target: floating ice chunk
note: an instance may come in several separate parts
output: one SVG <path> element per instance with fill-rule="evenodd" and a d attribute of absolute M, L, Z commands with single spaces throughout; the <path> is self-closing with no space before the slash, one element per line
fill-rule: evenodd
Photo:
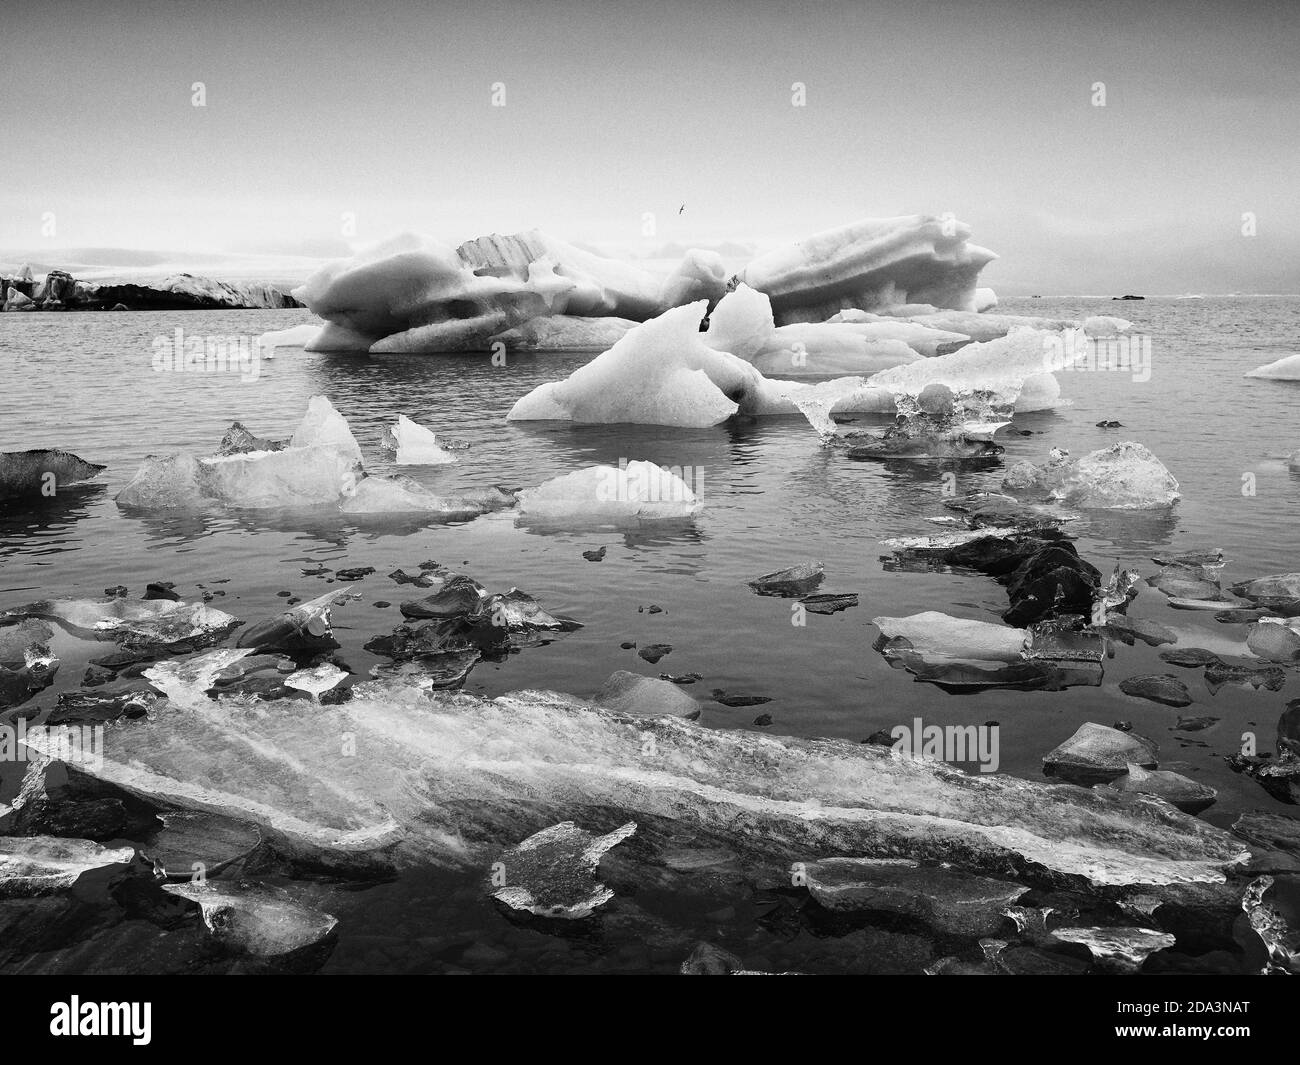
<path fill-rule="evenodd" d="M 1019 330 L 1003 338 L 969 344 L 954 352 L 886 370 L 867 379 L 867 388 L 884 392 L 893 397 L 917 396 L 926 385 L 937 383 L 945 385 L 958 395 L 975 392 L 986 393 L 1003 403 L 1013 403 L 1017 413 L 1053 407 L 1059 398 L 1060 387 L 1052 372 L 1065 368 L 1078 355 L 1081 345 L 1052 341 L 1053 334 L 1035 330 Z"/>
<path fill-rule="evenodd" d="M 300 325 L 281 330 L 270 331 L 262 334 L 257 338 L 256 347 L 263 351 L 273 351 L 278 347 L 301 347 L 308 348 L 319 339 L 322 333 L 322 326 L 310 323 Z"/>
<path fill-rule="evenodd" d="M 450 522 L 469 520 L 484 513 L 514 506 L 514 494 L 499 488 L 485 489 L 466 496 L 442 496 L 432 492 L 411 478 L 403 476 L 367 476 L 358 482 L 354 490 L 348 493 L 341 505 L 342 512 L 356 517 L 409 514 L 426 516 L 431 520 Z"/>
<path fill-rule="evenodd" d="M 950 219 L 915 215 L 882 219 L 868 219 L 820 233 L 752 260 L 736 278 L 770 296 L 778 323 L 823 321 L 843 308 L 877 309 L 910 301 L 973 311 L 976 305 L 975 282 L 981 269 L 997 256 L 968 242 L 970 227 Z"/>
<path fill-rule="evenodd" d="M 0 626 L 0 709 L 18 705 L 51 684 L 59 667 L 59 661 L 52 653 L 48 644 L 54 633 L 43 621 L 29 618 L 12 625 Z"/>
<path fill-rule="evenodd" d="M 1300 354 L 1294 354 L 1257 368 L 1246 373 L 1244 377 L 1278 380 L 1300 380 Z"/>
<path fill-rule="evenodd" d="M 319 505 L 336 502 L 356 486 L 356 463 L 346 451 L 330 443 L 308 446 L 291 446 L 279 451 L 253 452 L 198 460 L 198 479 L 204 495 L 230 507 L 253 509 Z"/>
<path fill-rule="evenodd" d="M 936 329 L 960 333 L 977 342 L 986 342 L 1004 337 L 1019 329 L 1029 329 L 1051 332 L 1060 332 L 1078 327 L 1079 323 L 1073 320 L 1013 315 L 965 312 L 961 311 L 937 311 L 932 309 L 921 313 L 908 313 L 900 315 L 912 322 Z M 890 309 L 890 315 L 897 316 L 907 308 Z"/>
<path fill-rule="evenodd" d="M 614 892 L 596 880 L 599 861 L 605 852 L 635 833 L 637 824 L 630 822 L 605 835 L 597 836 L 579 828 L 572 822 L 563 822 L 533 835 L 499 857 L 497 863 L 507 881 L 491 895 L 511 908 L 550 918 L 579 919 L 586 917 L 614 897 Z"/>
<path fill-rule="evenodd" d="M 618 712 L 647 717 L 666 715 L 691 719 L 699 718 L 701 710 L 700 704 L 677 685 L 669 681 L 620 670 L 610 675 L 594 698 L 595 702 Z"/>
<path fill-rule="evenodd" d="M 1216 801 L 1218 791 L 1173 771 L 1149 770 L 1131 764 L 1124 775 L 1119 777 L 1109 786 L 1121 791 L 1155 795 L 1186 813 L 1195 814 L 1207 808 Z"/>
<path fill-rule="evenodd" d="M 195 863 L 201 863 L 206 876 L 215 876 L 234 863 L 247 857 L 262 843 L 263 837 L 257 826 L 245 822 L 210 814 L 183 812 L 168 812 L 157 815 L 164 824 L 141 849 L 141 855 L 153 864 L 155 875 L 187 880 L 194 876 Z"/>
<path fill-rule="evenodd" d="M 974 293 L 974 310 L 978 313 L 985 313 L 998 305 L 999 301 L 995 291 L 991 288 L 985 287 L 976 289 Z"/>
<path fill-rule="evenodd" d="M 970 937 L 993 935 L 1003 927 L 1005 910 L 1030 890 L 1024 885 L 978 876 L 945 866 L 925 866 L 909 859 L 836 857 L 808 863 L 806 867 L 809 893 L 822 905 L 834 911 L 872 911 L 889 912 L 920 919 L 936 931 Z"/>
<path fill-rule="evenodd" d="M 707 845 L 736 844 L 776 862 L 793 852 L 863 856 L 883 853 L 925 861 L 947 861 L 956 852 L 970 871 L 995 876 L 1051 873 L 1098 885 L 1223 882 L 1224 868 L 1245 858 L 1246 846 L 1222 830 L 1141 798 L 1056 786 L 993 774 L 978 777 L 872 745 L 711 729 L 678 718 L 632 719 L 552 693 L 518 693 L 493 700 L 371 683 L 355 687 L 353 700 L 335 706 L 284 700 L 270 714 L 258 700 L 177 690 L 146 719 L 126 720 L 105 733 L 103 759 L 86 770 L 151 802 L 236 817 L 266 827 L 269 841 L 342 866 L 383 855 L 397 866 L 456 863 L 480 868 L 518 835 L 554 824 L 576 807 L 605 809 L 619 820 L 649 820 Z M 352 734 L 366 758 L 339 758 L 340 735 Z M 657 756 L 650 765 L 642 754 L 648 728 L 653 731 Z M 510 810 L 512 839 L 502 839 L 501 810 Z"/>
<path fill-rule="evenodd" d="M 203 603 L 188 604 L 178 600 L 128 600 L 123 597 L 103 600 L 44 600 L 0 613 L 0 617 L 37 617 L 55 620 L 79 635 L 97 639 L 111 639 L 124 647 L 161 647 L 184 641 L 217 639 L 224 636 L 238 624 L 238 619 Z"/>
<path fill-rule="evenodd" d="M 1123 731 L 1086 721 L 1075 733 L 1043 758 L 1044 774 L 1085 786 L 1110 782 L 1127 773 L 1131 764 L 1146 769 L 1156 769 L 1158 748 L 1154 742 L 1136 733 Z"/>
<path fill-rule="evenodd" d="M 743 283 L 725 296 L 712 313 L 705 342 L 721 351 L 727 351 L 755 365 L 762 373 L 782 376 L 823 375 L 833 373 L 871 373 L 937 354 L 940 346 L 957 347 L 968 339 L 958 334 L 946 333 L 904 321 L 846 322 L 790 325 L 776 328 L 768 297 Z"/>
<path fill-rule="evenodd" d="M 1133 323 L 1121 318 L 1109 316 L 1090 316 L 1082 321 L 1082 329 L 1087 336 L 1094 338 L 1114 337 L 1132 330 Z"/>
<path fill-rule="evenodd" d="M 96 477 L 106 466 L 87 462 L 71 452 L 51 449 L 38 449 L 25 451 L 0 453 L 0 499 L 19 496 L 51 495 L 64 485 L 80 482 Z"/>
<path fill-rule="evenodd" d="M 1013 662 L 1021 659 L 1028 635 L 1027 630 L 975 620 L 954 618 L 934 610 L 906 617 L 879 617 L 871 619 L 886 640 L 906 640 L 914 652 L 928 659 L 947 659 L 984 662 Z"/>
<path fill-rule="evenodd" d="M 546 522 L 575 520 L 599 524 L 688 518 L 700 510 L 703 505 L 690 485 L 676 472 L 647 461 L 634 460 L 618 467 L 594 466 L 552 479 L 533 489 L 527 489 L 518 494 L 522 518 Z"/>
<path fill-rule="evenodd" d="M 738 398 L 763 380 L 758 371 L 733 355 L 714 350 L 702 341 L 698 326 L 707 308 L 702 301 L 668 311 L 628 333 L 607 351 L 560 382 L 544 384 L 518 401 L 509 413 L 510 420 L 559 419 L 588 423 L 635 423 L 695 427 L 711 426 L 727 419 L 739 409 Z"/>
<path fill-rule="evenodd" d="M 335 322 L 327 322 L 314 339 L 305 345 L 305 350 L 309 352 L 346 352 L 359 353 L 368 352 L 374 338 L 369 335 Z"/>
<path fill-rule="evenodd" d="M 114 498 L 120 506 L 139 508 L 145 510 L 196 508 L 210 503 L 199 483 L 198 460 L 190 454 L 178 452 L 165 456 L 148 456 L 132 478 Z"/>
<path fill-rule="evenodd" d="M 434 433 L 403 415 L 399 415 L 397 424 L 391 433 L 391 449 L 396 451 L 396 462 L 400 465 L 439 465 L 457 462 L 455 456 L 440 445 Z"/>
<path fill-rule="evenodd" d="M 1058 928 L 1051 933 L 1055 938 L 1064 942 L 1083 945 L 1088 949 L 1101 967 L 1120 972 L 1135 972 L 1150 955 L 1173 946 L 1177 936 L 1157 930 L 1140 928 L 1092 927 L 1088 928 Z"/>
<path fill-rule="evenodd" d="M 335 646 L 332 634 L 332 607 L 344 603 L 351 598 L 350 592 L 332 591 L 290 608 L 274 618 L 251 624 L 240 633 L 237 643 L 245 655 L 253 650 L 266 651 L 323 650 Z M 191 659 L 187 668 L 207 668 L 208 662 L 219 662 L 213 675 L 241 656 L 231 652 L 212 652 L 212 657 Z M 224 662 L 218 657 L 223 654 L 234 655 Z"/>
<path fill-rule="evenodd" d="M 1060 501 L 1068 505 L 1085 509 L 1153 510 L 1171 507 L 1179 500 L 1178 483 L 1167 468 L 1143 445 L 1128 440 L 1093 452 L 1076 461 L 1069 461 L 1068 453 L 1056 452 L 1041 468 L 1023 461 L 1007 471 L 1002 484 L 1007 491 Z"/>
<path fill-rule="evenodd" d="M 326 662 L 312 668 L 299 670 L 285 678 L 284 683 L 287 687 L 307 692 L 315 698 L 339 685 L 349 674 L 331 663 Z"/>
<path fill-rule="evenodd" d="M 611 347 L 638 323 L 629 319 L 613 317 L 587 317 L 568 315 L 534 317 L 520 325 L 493 335 L 489 339 L 489 344 L 503 343 L 508 350 L 531 351 L 603 351 Z"/>
<path fill-rule="evenodd" d="M 320 395 L 310 398 L 307 412 L 290 440 L 290 447 L 301 448 L 316 446 L 326 446 L 334 448 L 345 458 L 360 467 L 363 455 L 346 421 L 331 404 L 327 397 Z"/>
<path fill-rule="evenodd" d="M 199 906 L 204 924 L 212 938 L 227 948 L 256 957 L 269 958 L 279 957 L 321 944 L 334 932 L 338 922 L 334 916 L 305 907 L 282 889 L 245 882 L 204 881 L 162 885 L 164 891 L 193 902 Z"/>
<path fill-rule="evenodd" d="M 85 840 L 35 836 L 0 838 L 0 899 L 48 895 L 70 888 L 83 873 L 113 865 L 131 863 L 135 854 L 134 847 L 110 848 Z"/>
<path fill-rule="evenodd" d="M 1269 964 L 1266 970 L 1283 974 L 1300 974 L 1300 935 L 1279 908 L 1274 876 L 1261 876 L 1251 882 L 1243 894 L 1242 906 L 1250 925 L 1268 949 Z M 1272 901 L 1264 902 L 1271 890 L 1273 894 Z"/>

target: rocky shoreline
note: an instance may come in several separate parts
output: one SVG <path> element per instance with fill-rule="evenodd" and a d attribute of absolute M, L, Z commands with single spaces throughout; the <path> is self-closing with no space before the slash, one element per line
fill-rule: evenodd
<path fill-rule="evenodd" d="M 3 294 L 0 311 L 9 312 L 38 311 L 148 311 L 270 309 L 298 308 L 303 305 L 291 295 L 268 283 L 219 281 L 186 273 L 172 275 L 151 283 L 97 283 L 79 280 L 64 270 L 51 270 L 39 281 L 25 265 L 13 279 L 0 276 L 0 290 Z"/>

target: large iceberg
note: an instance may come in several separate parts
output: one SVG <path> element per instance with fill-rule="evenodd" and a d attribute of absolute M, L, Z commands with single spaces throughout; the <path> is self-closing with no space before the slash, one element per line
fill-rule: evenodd
<path fill-rule="evenodd" d="M 965 311 L 976 311 L 976 281 L 982 268 L 996 257 L 994 253 L 968 242 L 971 228 L 949 217 L 913 216 L 867 219 L 821 233 L 755 258 L 735 278 L 770 296 L 778 323 L 821 322 L 847 307 L 871 311 L 901 304 L 919 303 Z"/>
<path fill-rule="evenodd" d="M 724 271 L 717 253 L 690 251 L 677 267 L 662 270 L 603 258 L 535 230 L 511 236 L 492 235 L 467 242 L 456 249 L 414 234 L 401 235 L 351 259 L 329 263 L 310 277 L 294 294 L 328 323 L 310 350 L 367 350 L 377 352 L 448 352 L 489 350 L 494 338 L 535 319 L 561 315 L 622 318 L 641 322 L 669 308 L 700 297 L 716 301 L 723 293 Z"/>
<path fill-rule="evenodd" d="M 542 384 L 516 402 L 508 416 L 510 420 L 565 420 L 586 423 L 635 423 L 690 427 L 714 426 L 735 415 L 805 414 L 824 431 L 833 413 L 873 412 L 893 413 L 901 400 L 917 397 L 928 384 L 944 384 L 960 397 L 980 393 L 983 403 L 1023 412 L 1051 408 L 1060 400 L 1060 385 L 1052 372 L 1066 368 L 1087 350 L 1085 333 L 1075 329 L 1060 333 L 1025 328 L 988 342 L 966 344 L 957 350 L 927 358 L 915 348 L 964 340 L 958 333 L 904 334 L 874 340 L 857 331 L 875 323 L 799 325 L 789 337 L 773 324 L 770 305 L 762 294 L 743 286 L 726 295 L 710 317 L 707 332 L 698 332 L 705 309 L 704 301 L 674 309 L 630 331 L 611 348 L 561 381 Z M 867 377 L 857 374 L 815 384 L 783 379 L 793 374 L 869 370 L 882 358 L 892 365 Z M 756 361 L 783 377 L 767 377 Z M 894 321 L 891 329 L 906 329 L 908 323 Z"/>

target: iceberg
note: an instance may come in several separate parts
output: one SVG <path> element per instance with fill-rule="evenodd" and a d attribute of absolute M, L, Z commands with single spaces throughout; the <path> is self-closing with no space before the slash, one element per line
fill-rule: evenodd
<path fill-rule="evenodd" d="M 1243 376 L 1250 378 L 1258 378 L 1274 380 L 1300 380 L 1300 354 L 1294 354 L 1247 372 Z"/>
<path fill-rule="evenodd" d="M 1068 453 L 1055 449 L 1046 464 L 1039 467 L 1027 462 L 1018 463 L 1008 470 L 1002 483 L 1005 491 L 1059 502 L 1083 509 L 1155 510 L 1172 507 L 1179 499 L 1178 482 L 1156 456 L 1140 443 L 1126 441 L 1092 452 L 1078 460 L 1070 461 Z"/>
<path fill-rule="evenodd" d="M 750 261 L 734 279 L 770 296 L 778 323 L 821 322 L 847 307 L 870 311 L 910 302 L 973 312 L 978 305 L 975 282 L 982 268 L 997 257 L 991 252 L 968 242 L 971 228 L 949 217 L 915 216 L 867 219 L 813 235 L 793 245 L 775 250 Z"/>
<path fill-rule="evenodd" d="M 123 721 L 105 729 L 102 760 L 83 770 L 147 802 L 226 816 L 260 825 L 273 848 L 347 866 L 382 858 L 395 865 L 444 864 L 480 869 L 514 841 L 585 811 L 601 810 L 609 828 L 634 820 L 702 846 L 738 844 L 775 863 L 831 857 L 906 857 L 923 862 L 959 859 L 968 871 L 1041 883 L 1093 887 L 1218 882 L 1247 855 L 1245 845 L 1220 829 L 1146 799 L 993 775 L 973 777 L 944 765 L 866 744 L 709 729 L 677 717 L 634 718 L 546 692 L 517 692 L 491 701 L 460 693 L 431 693 L 375 681 L 355 686 L 350 702 L 322 705 L 287 699 L 268 714 L 265 703 L 241 696 L 209 698 L 198 682 L 165 681 L 166 697 L 146 718 Z"/>
<path fill-rule="evenodd" d="M 717 254 L 691 250 L 675 268 L 660 270 L 603 258 L 535 230 L 511 236 L 489 235 L 454 248 L 407 233 L 349 259 L 326 264 L 294 292 L 328 326 L 309 347 L 314 350 L 360 350 L 415 353 L 489 350 L 492 341 L 536 319 L 564 315 L 579 317 L 616 317 L 639 322 L 694 299 L 717 300 L 723 293 L 725 272 Z M 527 343 L 527 330 L 509 337 Z"/>
<path fill-rule="evenodd" d="M 953 350 L 969 339 L 959 334 L 947 333 L 907 322 L 835 323 L 800 324 L 776 327 L 769 297 L 742 283 L 720 301 L 709 317 L 709 328 L 703 340 L 717 350 L 731 353 L 756 366 L 764 375 L 791 376 L 862 373 L 872 373 L 938 354 L 940 347 Z"/>
<path fill-rule="evenodd" d="M 432 431 L 416 423 L 404 415 L 399 415 L 397 424 L 391 432 L 391 445 L 386 434 L 385 445 L 396 452 L 396 464 L 401 465 L 440 465 L 457 462 L 455 456 L 441 445 Z"/>
<path fill-rule="evenodd" d="M 550 480 L 535 488 L 519 492 L 520 515 L 522 519 L 544 522 L 579 522 L 583 524 L 612 524 L 689 518 L 701 510 L 702 504 L 695 492 L 676 472 L 647 461 L 634 460 L 618 467 L 600 465 L 583 469 Z"/>

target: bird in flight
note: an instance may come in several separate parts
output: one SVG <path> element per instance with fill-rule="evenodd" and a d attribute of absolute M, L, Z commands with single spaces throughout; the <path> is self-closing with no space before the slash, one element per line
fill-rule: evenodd
<path fill-rule="evenodd" d="M 684 206 L 684 203 L 680 206 L 679 211 L 679 215 L 683 213 L 685 205 Z"/>

